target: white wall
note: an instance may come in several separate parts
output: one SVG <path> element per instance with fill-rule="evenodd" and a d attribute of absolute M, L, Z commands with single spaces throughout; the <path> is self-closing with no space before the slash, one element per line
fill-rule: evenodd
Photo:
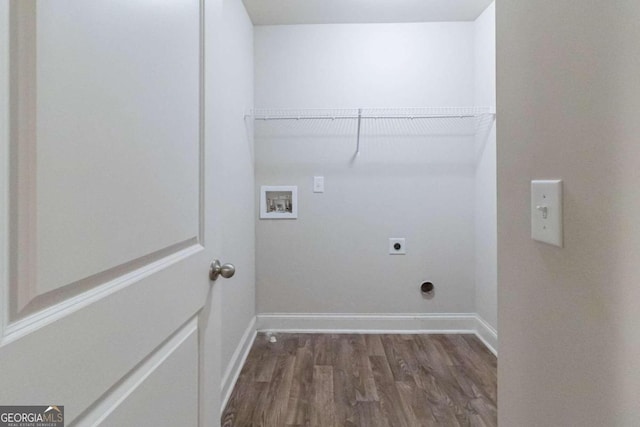
<path fill-rule="evenodd" d="M 506 426 L 633 426 L 640 420 L 640 333 L 638 318 L 640 263 L 639 191 L 640 175 L 640 119 L 640 81 L 637 74 L 640 69 L 640 2 L 620 0 L 608 3 L 606 9 L 592 1 L 567 0 L 559 1 L 544 0 L 536 2 L 497 2 L 498 111 L 498 249 L 500 360 L 498 376 L 499 424 Z M 561 249 L 530 240 L 529 187 L 533 178 L 563 178 L 565 247 Z"/>
<path fill-rule="evenodd" d="M 298 185 L 299 218 L 295 220 L 257 220 L 257 305 L 259 313 L 475 313 L 474 266 L 474 141 L 472 136 L 450 136 L 451 124 L 439 125 L 398 123 L 369 125 L 363 130 L 362 153 L 355 161 L 355 122 L 272 122 L 256 124 L 256 185 Z M 255 102 L 257 107 L 308 108 L 439 106 L 466 106 L 474 104 L 474 23 L 438 23 L 434 24 L 382 24 L 275 26 L 255 28 Z M 407 237 L 407 256 L 388 256 L 387 240 L 391 237 Z M 418 287 L 424 279 L 436 283 L 436 297 L 430 301 L 422 298 Z M 326 193 L 312 194 L 312 176 L 325 175 Z M 429 140 L 415 136 L 426 132 L 432 134 Z M 400 129 L 401 137 L 392 136 Z"/>
<path fill-rule="evenodd" d="M 212 115 L 214 134 L 219 153 L 211 166 L 218 182 L 216 200 L 206 201 L 218 206 L 224 228 L 220 231 L 222 252 L 218 256 L 222 262 L 232 262 L 236 267 L 236 275 L 231 279 L 218 281 L 213 285 L 221 288 L 222 308 L 222 373 L 226 371 L 245 331 L 255 315 L 255 276 L 254 183 L 253 140 L 244 123 L 244 112 L 253 106 L 253 26 L 240 0 L 223 0 L 219 32 L 219 58 L 217 64 L 208 73 L 207 87 L 211 88 L 214 101 Z"/>
<path fill-rule="evenodd" d="M 476 268 L 475 272 L 476 284 L 476 310 L 479 316 L 493 328 L 497 330 L 497 231 L 496 144 L 495 121 L 488 130 L 488 134 L 482 131 L 478 136 L 478 160 L 475 178 L 475 204 Z M 495 5 L 493 2 L 475 22 L 475 105 L 495 107 L 496 100 L 495 31 Z"/>
<path fill-rule="evenodd" d="M 257 107 L 303 108 L 370 107 L 473 106 L 473 23 L 431 23 L 427 24 L 358 24 L 259 26 L 255 28 L 255 101 Z"/>

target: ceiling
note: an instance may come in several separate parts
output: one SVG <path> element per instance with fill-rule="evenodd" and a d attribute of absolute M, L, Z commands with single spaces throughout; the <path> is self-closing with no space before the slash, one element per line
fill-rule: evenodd
<path fill-rule="evenodd" d="M 249 14 L 254 25 L 320 24 L 345 23 L 388 23 L 454 21 L 473 21 L 483 12 L 493 0 L 243 0 Z"/>

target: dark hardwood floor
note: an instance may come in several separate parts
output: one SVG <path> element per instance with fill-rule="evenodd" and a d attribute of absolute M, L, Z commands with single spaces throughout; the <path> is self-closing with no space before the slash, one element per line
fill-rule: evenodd
<path fill-rule="evenodd" d="M 265 335 L 259 333 L 222 416 L 222 426 L 264 426 L 273 427 L 296 426 L 384 426 L 392 427 L 435 426 L 497 426 L 496 397 L 496 357 L 473 335 L 366 335 L 344 334 L 276 334 L 277 343 L 270 343 Z"/>

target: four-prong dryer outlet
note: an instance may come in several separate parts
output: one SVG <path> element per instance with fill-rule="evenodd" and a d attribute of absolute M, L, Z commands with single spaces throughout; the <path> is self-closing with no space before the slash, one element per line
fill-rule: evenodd
<path fill-rule="evenodd" d="M 389 241 L 389 254 L 394 255 L 405 255 L 406 253 L 406 245 L 405 238 L 390 238 Z"/>

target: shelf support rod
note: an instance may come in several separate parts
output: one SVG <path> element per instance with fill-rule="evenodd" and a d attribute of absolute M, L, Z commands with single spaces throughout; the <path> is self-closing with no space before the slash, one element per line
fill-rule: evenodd
<path fill-rule="evenodd" d="M 358 110 L 357 135 L 357 141 L 356 152 L 355 154 L 356 156 L 360 154 L 360 138 L 361 124 L 362 114 L 362 110 L 360 107 Z"/>

